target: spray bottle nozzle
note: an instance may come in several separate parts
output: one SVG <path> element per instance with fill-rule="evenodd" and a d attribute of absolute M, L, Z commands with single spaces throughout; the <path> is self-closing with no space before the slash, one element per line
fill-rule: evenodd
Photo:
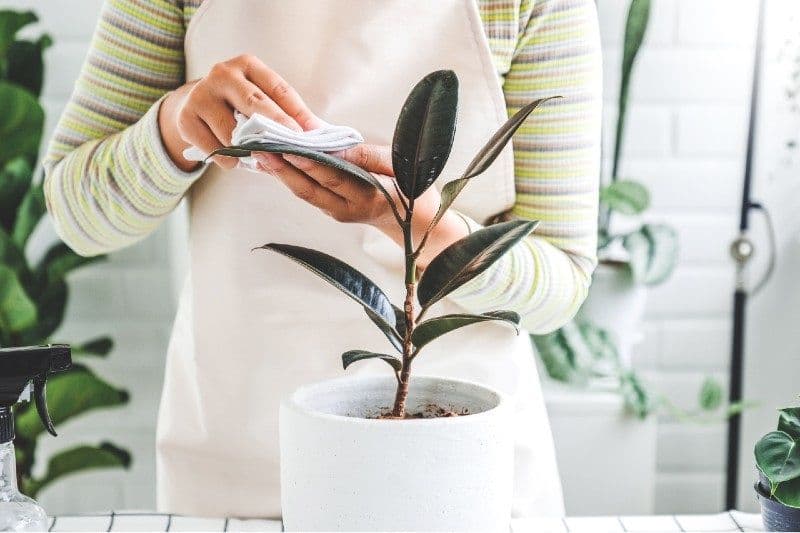
<path fill-rule="evenodd" d="M 71 350 L 69 345 L 55 344 L 41 346 L 0 349 L 0 411 L 10 413 L 10 407 L 19 402 L 21 396 L 30 383 L 37 411 L 45 427 L 52 435 L 56 434 L 46 403 L 46 385 L 47 379 L 51 374 L 67 370 L 71 365 Z M 0 429 L 0 442 L 5 442 L 13 437 L 13 428 Z"/>

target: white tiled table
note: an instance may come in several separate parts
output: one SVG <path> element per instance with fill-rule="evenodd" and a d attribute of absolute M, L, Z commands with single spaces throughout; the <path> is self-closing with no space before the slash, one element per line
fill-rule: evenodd
<path fill-rule="evenodd" d="M 519 519 L 512 522 L 511 533 L 568 533 L 589 532 L 594 533 L 615 532 L 723 532 L 762 531 L 760 515 L 732 511 L 724 513 L 709 515 L 620 516 L 604 517 L 573 517 L 561 519 Z M 280 520 L 211 519 L 142 512 L 109 512 L 103 514 L 72 516 L 59 516 L 51 518 L 50 531 L 212 531 L 217 532 L 282 531 Z"/>

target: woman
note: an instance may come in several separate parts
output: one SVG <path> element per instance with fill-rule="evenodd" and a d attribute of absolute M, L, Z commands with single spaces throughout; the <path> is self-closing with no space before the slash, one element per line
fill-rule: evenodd
<path fill-rule="evenodd" d="M 234 111 L 263 114 L 297 130 L 313 129 L 320 119 L 357 128 L 370 143 L 348 151 L 344 157 L 389 181 L 393 175 L 388 147 L 399 108 L 412 86 L 430 70 L 452 68 L 461 80 L 459 130 L 445 176 L 451 180 L 510 113 L 537 97 L 563 95 L 542 108 L 518 134 L 513 153 L 508 149 L 487 173 L 474 181 L 439 225 L 420 260 L 423 267 L 441 250 L 500 213 L 543 221 L 536 233 L 442 304 L 439 311 L 511 309 L 522 313 L 527 330 L 541 334 L 569 321 L 586 295 L 595 261 L 601 77 L 596 14 L 592 0 L 384 0 L 304 0 L 260 2 L 239 0 L 107 0 L 84 68 L 52 142 L 46 162 L 48 206 L 60 235 L 78 253 L 89 255 L 114 251 L 146 237 L 186 194 L 191 210 L 191 274 L 184 290 L 169 350 L 158 432 L 158 497 L 161 510 L 196 515 L 275 516 L 280 512 L 276 413 L 279 398 L 303 383 L 340 375 L 339 354 L 350 348 L 385 349 L 385 339 L 364 322 L 362 310 L 279 256 L 249 253 L 250 248 L 273 240 L 324 249 L 363 270 L 396 300 L 402 289 L 399 238 L 383 198 L 341 174 L 298 157 L 260 156 L 261 174 L 236 170 L 234 160 L 219 156 L 207 167 L 183 159 L 182 151 L 192 144 L 207 152 L 229 143 Z M 548 422 L 527 335 L 515 337 L 499 326 L 481 325 L 438 341 L 415 366 L 416 372 L 474 379 L 498 388 L 515 397 L 518 417 L 514 514 L 559 514 L 564 511 Z M 425 229 L 439 203 L 438 191 L 432 189 L 416 202 L 417 230 Z M 364 363 L 354 372 L 386 371 Z"/>

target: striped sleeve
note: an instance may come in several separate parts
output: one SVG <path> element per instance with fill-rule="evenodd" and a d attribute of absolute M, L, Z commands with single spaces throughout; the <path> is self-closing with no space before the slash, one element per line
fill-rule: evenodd
<path fill-rule="evenodd" d="M 534 99 L 556 95 L 564 97 L 545 104 L 519 131 L 514 139 L 516 200 L 511 215 L 517 218 L 541 220 L 535 234 L 516 246 L 489 269 L 453 294 L 454 301 L 472 312 L 500 309 L 514 310 L 522 315 L 524 328 L 533 333 L 545 333 L 560 327 L 574 316 L 586 296 L 596 262 L 596 251 L 602 93 L 602 68 L 598 24 L 593 0 L 522 0 L 522 31 L 505 78 L 504 87 L 509 115 Z"/>
<path fill-rule="evenodd" d="M 173 0 L 106 0 L 89 51 L 71 97 L 56 129 L 45 158 L 45 192 L 48 208 L 58 233 L 69 246 L 82 255 L 96 255 L 124 247 L 146 237 L 171 212 L 201 171 L 186 173 L 176 167 L 163 147 L 158 126 L 158 112 L 161 96 L 184 83 L 184 59 L 183 54 L 184 12 Z"/>

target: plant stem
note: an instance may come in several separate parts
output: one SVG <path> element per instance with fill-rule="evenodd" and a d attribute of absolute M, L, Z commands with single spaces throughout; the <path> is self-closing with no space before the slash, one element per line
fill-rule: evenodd
<path fill-rule="evenodd" d="M 410 368 L 414 350 L 411 339 L 415 324 L 414 309 L 414 303 L 416 284 L 416 263 L 413 246 L 412 226 L 413 202 L 413 197 L 409 202 L 406 219 L 403 225 L 405 257 L 405 278 L 406 294 L 404 304 L 405 329 L 403 343 L 402 368 L 399 375 L 392 416 L 396 418 L 405 418 L 405 405 L 409 390 Z"/>

